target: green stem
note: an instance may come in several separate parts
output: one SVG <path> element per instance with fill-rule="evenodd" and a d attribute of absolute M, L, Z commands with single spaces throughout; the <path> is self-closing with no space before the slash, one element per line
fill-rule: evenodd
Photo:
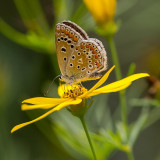
<path fill-rule="evenodd" d="M 127 106 L 126 102 L 125 91 L 123 90 L 122 92 L 121 90 L 119 94 L 120 96 L 121 110 L 121 115 L 123 123 L 127 126 L 127 122 L 128 124 L 127 119 Z"/>
<path fill-rule="evenodd" d="M 83 126 L 85 132 L 90 146 L 91 150 L 93 154 L 94 160 L 97 160 L 95 152 L 92 144 L 91 139 L 89 135 L 88 130 L 86 126 L 86 124 L 84 120 L 84 117 L 79 117 Z"/>
<path fill-rule="evenodd" d="M 107 38 L 110 48 L 113 62 L 115 65 L 116 66 L 115 71 L 116 79 L 119 80 L 122 78 L 121 69 L 120 71 L 120 66 L 117 53 L 116 47 L 114 42 L 113 37 L 109 37 L 111 38 Z M 121 111 L 121 115 L 123 123 L 127 126 L 127 108 L 125 95 L 125 91 L 120 91 L 120 97 Z"/>
<path fill-rule="evenodd" d="M 128 160 L 134 160 L 133 152 L 131 151 L 129 152 L 127 152 L 127 154 Z"/>
<path fill-rule="evenodd" d="M 113 62 L 116 67 L 115 71 L 116 79 L 119 80 L 122 78 L 120 67 L 120 66 L 119 62 L 116 48 L 113 38 L 109 38 L 107 39 L 110 47 L 112 58 Z"/>

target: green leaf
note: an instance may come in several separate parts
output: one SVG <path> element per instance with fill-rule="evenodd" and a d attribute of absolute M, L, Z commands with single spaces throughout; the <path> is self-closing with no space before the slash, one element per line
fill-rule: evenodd
<path fill-rule="evenodd" d="M 124 123 L 120 122 L 118 122 L 117 124 L 116 122 L 117 134 L 119 134 L 119 136 L 121 139 L 121 143 L 127 143 L 127 138 L 128 140 L 127 133 L 127 127 Z"/>
<path fill-rule="evenodd" d="M 0 32 L 5 36 L 11 40 L 15 42 L 28 48 L 32 49 L 41 53 L 50 53 L 50 54 L 54 53 L 55 49 L 55 46 L 53 42 L 54 40 L 54 38 L 49 36 L 49 37 L 40 36 L 33 32 L 29 32 L 25 34 L 17 31 L 9 25 L 4 21 L 1 18 L 0 20 Z"/>
<path fill-rule="evenodd" d="M 136 68 L 136 64 L 134 63 L 132 63 L 129 68 L 127 76 L 132 76 L 130 75 L 134 74 Z"/>
<path fill-rule="evenodd" d="M 108 159 L 111 154 L 116 148 L 116 147 L 107 141 L 102 135 L 96 134 L 91 134 L 92 140 L 93 140 L 96 152 L 97 158 L 101 160 L 106 159 Z"/>
<path fill-rule="evenodd" d="M 105 130 L 101 131 L 101 133 L 108 143 L 112 144 L 112 145 L 116 147 L 114 148 L 121 150 L 125 152 L 128 152 L 129 148 L 130 147 L 126 144 L 123 144 L 121 140 L 121 138 L 118 132 L 117 133 L 113 133 L 111 130 L 103 131 Z"/>
<path fill-rule="evenodd" d="M 40 5 L 40 4 L 39 0 L 14 0 L 16 6 L 22 19 L 24 23 L 28 29 L 29 30 L 36 32 L 40 35 L 45 35 L 49 33 L 49 26 L 45 18 L 44 14 Z"/>

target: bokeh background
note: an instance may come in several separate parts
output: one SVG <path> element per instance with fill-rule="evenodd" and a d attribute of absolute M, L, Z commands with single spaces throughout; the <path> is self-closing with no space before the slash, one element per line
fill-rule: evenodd
<path fill-rule="evenodd" d="M 37 1 L 25 0 L 0 0 L 0 91 L 0 160 L 40 160 L 85 159 L 85 157 L 67 152 L 66 148 L 70 149 L 61 139 L 54 130 L 54 126 L 60 122 L 64 122 L 76 129 L 81 126 L 78 120 L 65 110 L 55 113 L 43 120 L 18 131 L 10 135 L 10 131 L 14 125 L 28 121 L 43 113 L 37 110 L 24 112 L 20 110 L 21 102 L 26 98 L 42 96 L 54 77 L 60 73 L 57 62 L 54 40 L 54 28 L 56 23 L 65 20 L 71 20 L 78 24 L 87 32 L 90 37 L 94 37 L 100 39 L 103 43 L 107 51 L 109 67 L 112 66 L 111 54 L 106 40 L 95 32 L 96 25 L 85 6 L 81 0 L 61 0 L 57 2 L 54 0 L 41 0 Z M 120 63 L 124 78 L 131 63 L 136 63 L 136 72 L 147 72 L 157 79 L 160 78 L 160 0 L 118 0 L 116 15 L 115 19 L 120 21 L 121 25 L 119 30 L 115 37 Z M 135 155 L 135 160 L 160 160 L 160 110 L 157 106 L 150 116 L 146 127 L 137 140 L 133 150 Z M 90 130 L 95 132 L 100 125 L 105 127 L 105 122 L 109 124 L 109 116 L 118 119 L 117 111 L 118 99 L 117 92 L 109 95 L 101 96 L 96 97 L 95 104 L 88 112 L 86 118 Z M 42 28 L 37 31 L 39 35 L 44 34 L 48 37 L 44 41 L 40 39 L 41 43 L 34 39 L 34 34 L 32 37 L 34 45 L 27 45 L 27 41 L 23 43 L 23 36 L 17 44 L 16 35 L 10 34 L 11 30 L 2 24 L 2 19 L 11 27 L 12 27 L 18 32 L 26 34 L 29 26 L 32 32 L 36 31 L 38 27 L 34 23 L 35 18 L 38 21 Z M 134 98 L 146 96 L 149 91 L 149 83 L 145 80 L 140 80 L 132 85 L 127 93 L 127 98 L 134 97 Z M 120 151 L 114 152 L 109 156 L 109 160 L 126 160 L 125 154 Z M 50 97 L 57 97 L 56 88 L 59 80 L 56 80 L 48 93 Z M 27 10 L 32 21 L 24 23 L 20 13 L 20 9 L 22 14 L 24 10 Z M 140 110 L 139 106 L 131 112 L 129 117 L 130 121 L 135 120 Z M 37 11 L 40 6 L 44 14 L 44 17 Z M 61 14 L 57 15 L 56 9 L 61 7 Z M 115 80 L 114 72 L 112 74 L 109 81 Z M 100 118 L 103 114 L 104 121 L 101 124 Z M 77 140 L 81 133 L 76 132 Z M 105 107 L 107 102 L 109 104 L 107 110 Z M 45 27 L 45 21 L 49 25 Z M 19 4 L 19 9 L 16 8 Z M 33 18 L 31 13 L 34 13 Z M 102 106 L 103 109 L 98 109 Z M 43 29 L 44 33 L 40 31 Z M 35 3 L 38 2 L 39 6 Z"/>

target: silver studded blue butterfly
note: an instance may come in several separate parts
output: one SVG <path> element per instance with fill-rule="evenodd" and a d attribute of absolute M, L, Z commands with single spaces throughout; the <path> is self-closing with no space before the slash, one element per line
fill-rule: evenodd
<path fill-rule="evenodd" d="M 98 40 L 93 38 L 89 38 L 84 30 L 80 27 L 74 23 L 70 21 L 63 21 L 62 23 L 58 23 L 56 26 L 55 36 L 56 48 L 58 62 L 61 73 L 61 76 L 62 80 L 68 84 L 80 83 L 80 82 L 89 80 L 93 80 L 97 79 L 101 77 L 100 72 L 101 72 L 107 69 L 107 59 L 106 52 L 103 45 L 101 41 Z"/>

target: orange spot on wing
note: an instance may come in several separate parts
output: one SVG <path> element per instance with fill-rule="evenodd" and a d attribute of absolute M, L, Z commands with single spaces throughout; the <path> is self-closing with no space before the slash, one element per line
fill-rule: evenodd
<path fill-rule="evenodd" d="M 78 51 L 79 47 L 79 46 L 77 46 L 76 48 Z"/>
<path fill-rule="evenodd" d="M 69 37 L 72 38 L 73 36 L 73 34 L 69 34 Z"/>
<path fill-rule="evenodd" d="M 89 48 L 89 44 L 87 44 L 86 47 Z"/>
<path fill-rule="evenodd" d="M 73 41 L 77 42 L 79 40 L 77 39 L 79 38 L 75 37 L 74 36 Z"/>
<path fill-rule="evenodd" d="M 96 55 L 95 54 L 95 59 L 99 59 L 100 58 Z"/>
<path fill-rule="evenodd" d="M 98 69 L 101 65 L 100 63 L 96 61 L 95 63 L 96 63 Z"/>
<path fill-rule="evenodd" d="M 84 49 L 84 45 L 81 45 L 81 49 Z"/>
<path fill-rule="evenodd" d="M 67 35 L 70 33 L 67 31 L 64 33 Z"/>
<path fill-rule="evenodd" d="M 63 28 L 61 31 L 63 34 L 65 32 Z"/>
<path fill-rule="evenodd" d="M 91 46 L 90 49 L 91 50 L 95 49 Z"/>
<path fill-rule="evenodd" d="M 94 50 L 91 52 L 94 54 L 98 53 Z"/>

